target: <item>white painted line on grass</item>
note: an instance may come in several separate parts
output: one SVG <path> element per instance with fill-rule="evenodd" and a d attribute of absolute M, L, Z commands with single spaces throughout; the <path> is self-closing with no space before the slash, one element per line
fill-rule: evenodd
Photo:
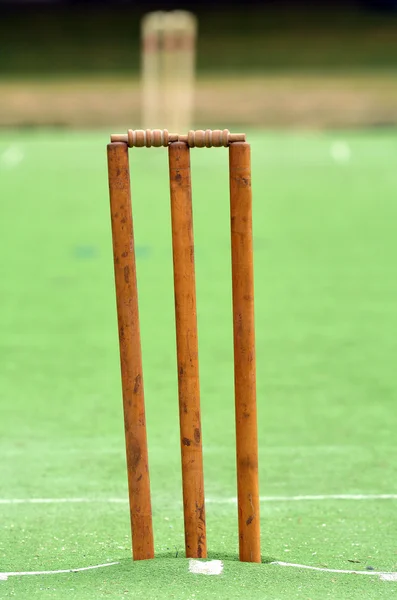
<path fill-rule="evenodd" d="M 397 581 L 397 573 L 380 573 L 380 579 L 386 581 Z"/>
<path fill-rule="evenodd" d="M 397 572 L 384 572 L 351 570 L 326 568 L 300 564 L 275 561 L 270 565 L 294 568 L 330 573 L 342 574 L 365 575 L 376 576 L 385 581 L 397 581 Z M 10 577 L 41 575 L 51 575 L 73 573 L 103 568 L 118 565 L 119 561 L 85 567 L 55 570 L 35 571 L 7 572 L 0 572 L 0 581 L 5 581 Z M 194 574 L 213 575 L 220 575 L 223 571 L 224 566 L 222 560 L 200 561 L 191 559 L 189 562 L 189 572 Z"/>
<path fill-rule="evenodd" d="M 42 575 L 48 575 L 79 572 L 107 567 L 117 565 L 120 563 L 118 562 L 112 562 L 98 565 L 79 568 L 69 569 L 41 571 L 10 572 L 6 572 L 0 573 L 0 580 L 6 581 L 8 577 L 17 576 Z"/>
<path fill-rule="evenodd" d="M 260 496 L 260 503 L 292 502 L 323 501 L 368 501 L 391 500 L 397 500 L 397 494 L 326 494 L 322 495 L 304 495 L 282 496 Z M 82 497 L 68 498 L 0 498 L 0 505 L 40 504 L 93 504 L 97 503 L 110 504 L 124 504 L 128 502 L 128 497 L 98 497 L 96 498 Z M 237 497 L 220 498 L 210 497 L 205 499 L 207 504 L 237 504 Z"/>
<path fill-rule="evenodd" d="M 0 166 L 10 169 L 15 167 L 19 165 L 22 161 L 25 155 L 23 151 L 20 147 L 15 145 L 11 145 L 5 150 L 0 154 Z"/>
<path fill-rule="evenodd" d="M 287 567 L 325 572 L 343 574 L 347 574 L 368 575 L 377 576 L 381 579 L 387 581 L 397 581 L 397 572 L 378 572 L 370 570 L 369 571 L 359 570 L 351 570 L 337 569 L 325 568 L 299 564 L 282 562 L 283 561 L 275 561 L 269 564 L 276 565 L 280 566 Z"/>
<path fill-rule="evenodd" d="M 55 504 L 72 503 L 80 504 L 105 503 L 123 503 L 123 504 L 128 502 L 128 498 L 81 498 L 77 497 L 75 498 L 72 497 L 68 498 L 28 498 L 0 499 L 0 504 L 11 504 Z"/>
<path fill-rule="evenodd" d="M 190 559 L 189 564 L 189 572 L 194 574 L 213 575 L 220 575 L 223 570 L 223 562 L 220 560 L 202 561 Z"/>
<path fill-rule="evenodd" d="M 282 496 L 260 496 L 260 503 L 275 502 L 294 502 L 317 501 L 342 500 L 351 501 L 385 500 L 397 500 L 397 494 L 327 494 L 323 495 L 304 495 Z M 237 504 L 237 497 L 231 498 L 207 498 L 206 502 L 210 503 L 223 504 L 229 503 L 233 504 Z"/>

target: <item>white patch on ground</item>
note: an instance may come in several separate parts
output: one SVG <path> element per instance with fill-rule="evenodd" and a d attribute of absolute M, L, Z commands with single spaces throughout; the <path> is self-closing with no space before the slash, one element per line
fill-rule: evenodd
<path fill-rule="evenodd" d="M 189 572 L 194 574 L 213 575 L 220 575 L 223 570 L 223 562 L 220 560 L 202 561 L 190 559 L 189 564 Z"/>
<path fill-rule="evenodd" d="M 351 150 L 348 144 L 344 141 L 337 141 L 332 144 L 330 148 L 330 152 L 331 156 L 335 162 L 340 163 L 346 163 L 350 160 L 351 156 Z"/>
<path fill-rule="evenodd" d="M 380 579 L 384 581 L 397 581 L 397 573 L 380 573 Z"/>
<path fill-rule="evenodd" d="M 323 572 L 343 574 L 367 575 L 378 576 L 381 580 L 388 581 L 397 581 L 397 572 L 378 572 L 371 570 L 359 570 L 349 570 L 337 569 L 325 568 L 299 564 L 282 562 L 283 561 L 276 561 L 269 564 L 285 567 L 297 568 L 301 569 L 312 570 Z"/>
<path fill-rule="evenodd" d="M 326 494 L 322 495 L 304 495 L 282 496 L 260 496 L 260 503 L 294 502 L 303 502 L 312 501 L 316 502 L 327 501 L 370 501 L 397 500 L 397 494 Z M 124 497 L 102 497 L 92 498 L 88 497 L 50 498 L 0 498 L 0 505 L 39 504 L 93 504 L 97 503 L 110 504 L 124 504 L 128 503 L 128 496 Z M 214 497 L 206 498 L 206 503 L 211 504 L 237 504 L 237 497 L 218 498 Z"/>
<path fill-rule="evenodd" d="M 4 151 L 0 155 L 0 166 L 9 169 L 14 168 L 19 165 L 22 161 L 24 157 L 24 152 L 20 147 L 15 145 L 11 145 Z"/>
<path fill-rule="evenodd" d="M 69 569 L 42 571 L 37 571 L 15 572 L 6 572 L 0 573 L 0 580 L 7 580 L 8 577 L 15 576 L 43 575 L 50 575 L 57 574 L 72 573 L 90 570 L 117 565 L 120 564 L 117 562 L 112 562 L 98 565 L 79 568 Z"/>

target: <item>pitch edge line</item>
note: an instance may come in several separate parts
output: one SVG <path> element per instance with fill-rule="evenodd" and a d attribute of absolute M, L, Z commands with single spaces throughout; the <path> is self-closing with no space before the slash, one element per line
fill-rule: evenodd
<path fill-rule="evenodd" d="M 325 568 L 292 563 L 288 563 L 281 561 L 273 561 L 270 565 L 318 571 L 321 572 L 343 574 L 366 575 L 378 576 L 382 581 L 397 581 L 397 572 L 385 572 L 367 571 L 349 570 Z M 73 573 L 113 566 L 118 565 L 120 562 L 114 562 L 97 565 L 72 569 L 53 570 L 41 571 L 13 572 L 6 572 L 0 573 L 0 581 L 6 581 L 8 577 L 17 576 L 48 575 Z M 220 574 L 223 569 L 223 563 L 220 561 L 212 561 L 206 564 L 199 563 L 200 569 L 192 568 L 192 562 L 198 563 L 198 561 L 190 561 L 190 565 L 189 570 L 194 573 L 213 574 Z M 206 569 L 207 565 L 211 565 L 219 562 L 219 567 L 210 570 Z"/>
<path fill-rule="evenodd" d="M 327 495 L 307 495 L 285 496 L 260 496 L 260 503 L 275 502 L 290 502 L 323 501 L 335 500 L 346 501 L 358 501 L 397 500 L 397 494 L 331 494 Z M 93 503 L 124 504 L 128 502 L 128 498 L 108 497 L 110 498 L 74 498 L 69 498 L 0 498 L 0 505 L 27 504 L 53 504 L 74 503 L 89 504 Z M 227 498 L 214 498 L 208 497 L 205 501 L 210 504 L 237 504 L 237 497 Z"/>
<path fill-rule="evenodd" d="M 72 569 L 53 570 L 43 571 L 37 571 L 15 572 L 0 572 L 0 580 L 7 580 L 8 577 L 15 576 L 41 575 L 47 575 L 68 573 L 72 573 L 90 570 L 102 568 L 117 565 L 120 563 L 118 562 L 112 562 L 98 565 Z"/>
<path fill-rule="evenodd" d="M 283 496 L 261 496 L 259 501 L 263 503 L 268 502 L 291 502 L 314 501 L 341 500 L 352 501 L 379 500 L 397 500 L 397 494 L 330 494 L 326 495 L 305 495 Z M 237 497 L 234 498 L 220 499 L 212 498 L 207 498 L 205 502 L 222 504 L 227 503 L 237 503 Z"/>

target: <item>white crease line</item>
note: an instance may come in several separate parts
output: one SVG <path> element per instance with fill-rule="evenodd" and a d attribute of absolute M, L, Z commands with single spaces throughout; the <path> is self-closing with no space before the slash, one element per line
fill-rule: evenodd
<path fill-rule="evenodd" d="M 269 564 L 274 565 L 303 569 L 312 570 L 323 572 L 343 574 L 373 575 L 377 576 L 381 579 L 387 581 L 397 581 L 397 572 L 387 572 L 365 571 L 352 570 L 334 569 L 318 567 L 306 565 L 292 563 L 288 563 L 280 561 L 275 561 Z"/>
<path fill-rule="evenodd" d="M 71 569 L 40 571 L 13 572 L 6 572 L 0 573 L 0 580 L 7 580 L 8 577 L 15 576 L 43 575 L 47 575 L 67 573 L 71 573 L 84 571 L 117 565 L 120 563 L 118 562 L 112 562 L 98 565 L 79 568 Z"/>
<path fill-rule="evenodd" d="M 325 501 L 335 500 L 344 501 L 366 501 L 389 500 L 397 500 L 397 494 L 330 494 L 326 495 L 307 495 L 285 496 L 260 496 L 260 503 L 288 502 Z M 69 498 L 0 498 L 0 505 L 35 504 L 93 504 L 97 503 L 112 504 L 124 504 L 128 502 L 128 497 L 123 498 L 119 497 L 98 498 L 78 497 L 74 498 Z M 237 497 L 230 497 L 228 498 L 206 498 L 206 503 L 211 504 L 237 504 Z"/>
<path fill-rule="evenodd" d="M 273 561 L 271 565 L 332 573 L 343 574 L 369 575 L 376 576 L 385 581 L 397 581 L 397 572 L 387 572 L 365 571 L 337 569 L 332 569 L 292 563 L 288 563 L 280 561 Z M 6 581 L 8 577 L 19 576 L 46 575 L 62 574 L 79 572 L 118 565 L 120 562 L 113 562 L 93 566 L 71 569 L 52 570 L 42 571 L 8 572 L 4 572 L 0 573 L 0 581 Z M 194 574 L 219 575 L 223 572 L 223 562 L 219 560 L 205 561 L 189 560 L 189 571 Z"/>
<path fill-rule="evenodd" d="M 397 494 L 329 494 L 327 495 L 306 495 L 284 496 L 260 496 L 260 503 L 275 502 L 293 502 L 316 501 L 341 500 L 352 501 L 379 500 L 397 500 Z M 207 498 L 206 502 L 210 503 L 223 504 L 231 503 L 236 505 L 237 501 L 237 497 L 229 498 L 224 499 L 220 498 Z"/>
<path fill-rule="evenodd" d="M 15 504 L 56 504 L 71 503 L 82 504 L 86 503 L 90 504 L 95 503 L 127 503 L 129 498 L 28 498 L 24 499 L 20 498 L 10 499 L 0 499 L 0 504 L 6 504 L 10 505 Z"/>

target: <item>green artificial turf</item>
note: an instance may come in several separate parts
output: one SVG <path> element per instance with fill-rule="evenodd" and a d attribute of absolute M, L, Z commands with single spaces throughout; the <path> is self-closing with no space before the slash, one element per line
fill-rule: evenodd
<path fill-rule="evenodd" d="M 0 137 L 1 260 L 0 265 L 0 500 L 62 499 L 66 502 L 42 504 L 0 504 L 0 572 L 69 569 L 116 561 L 119 565 L 79 573 L 12 577 L 0 583 L 0 598 L 143 598 L 147 599 L 256 598 L 261 599 L 390 598 L 397 593 L 397 584 L 376 577 L 308 571 L 268 564 L 277 560 L 338 569 L 397 571 L 396 500 L 287 500 L 294 496 L 342 494 L 397 494 L 396 410 L 397 298 L 396 260 L 397 134 L 387 131 L 378 133 L 287 134 L 251 133 L 253 166 L 259 435 L 261 496 L 285 498 L 261 502 L 262 566 L 238 563 L 235 469 L 227 152 L 221 149 L 192 151 L 203 434 L 206 484 L 209 557 L 224 560 L 224 574 L 210 577 L 190 574 L 183 550 L 183 537 L 167 156 L 165 149 L 130 150 L 153 507 L 157 560 L 132 564 L 127 497 L 120 381 L 106 165 L 107 133 L 3 132 Z"/>

